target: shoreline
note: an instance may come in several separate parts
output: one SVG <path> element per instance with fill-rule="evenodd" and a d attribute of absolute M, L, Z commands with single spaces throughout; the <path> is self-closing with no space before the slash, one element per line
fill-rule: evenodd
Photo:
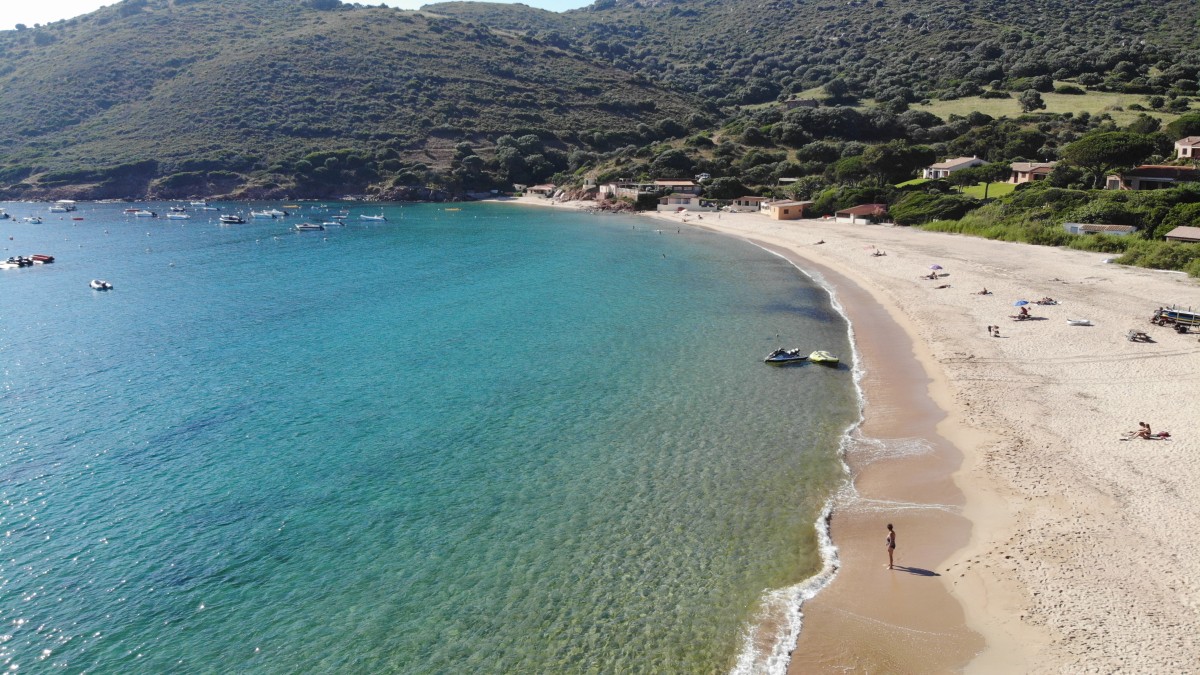
<path fill-rule="evenodd" d="M 870 494 L 866 516 L 835 508 L 831 527 L 842 565 L 834 582 L 803 607 L 805 620 L 791 672 L 841 669 L 848 665 L 888 672 L 1142 670 L 1187 670 L 1200 660 L 1200 559 L 1186 534 L 1200 528 L 1200 508 L 1189 496 L 1200 477 L 1200 448 L 1193 405 L 1200 396 L 1200 344 L 1195 336 L 1147 325 L 1150 312 L 1165 304 L 1200 306 L 1200 285 L 1182 274 L 1105 264 L 1107 255 L 885 226 L 846 225 L 826 220 L 773 221 L 761 214 L 652 214 L 648 216 L 773 246 L 846 278 L 838 296 L 858 290 L 878 305 L 852 319 L 856 346 L 880 345 L 876 363 L 868 362 L 864 432 L 903 445 L 910 401 L 901 392 L 889 403 L 870 377 L 905 364 L 920 364 L 930 405 L 942 415 L 925 423 L 936 432 L 925 457 L 943 457 L 942 466 L 912 454 L 876 462 L 865 450 L 852 478 L 859 493 Z M 915 549 L 932 577 L 908 575 L 880 591 L 850 587 L 856 575 L 875 584 L 892 574 L 882 567 L 884 521 L 898 521 L 898 564 Z M 886 315 L 912 343 L 906 354 L 861 322 Z M 1141 420 L 1173 433 L 1170 441 L 1121 441 Z M 1014 299 L 1057 298 L 1057 306 L 1032 305 L 1034 321 L 1012 321 Z M 912 522 L 879 506 L 876 495 L 908 506 L 933 495 Z M 821 627 L 836 621 L 857 628 L 854 637 L 820 636 Z M 1146 330 L 1156 342 L 1135 344 L 1124 338 L 1128 329 Z M 944 512 L 962 519 L 961 526 L 929 525 Z M 922 278 L 934 262 L 945 267 L 937 283 Z M 522 198 L 515 203 L 576 208 L 537 198 Z M 923 628 L 933 615 L 954 634 Z M 933 589 L 951 602 L 926 608 Z M 931 472 L 940 473 L 949 486 L 931 487 Z M 1066 318 L 1089 318 L 1093 326 L 1070 326 Z M 924 635 L 929 637 L 924 648 L 906 648 Z M 908 601 L 903 598 L 915 586 L 926 589 Z M 998 325 L 999 339 L 986 329 Z"/>

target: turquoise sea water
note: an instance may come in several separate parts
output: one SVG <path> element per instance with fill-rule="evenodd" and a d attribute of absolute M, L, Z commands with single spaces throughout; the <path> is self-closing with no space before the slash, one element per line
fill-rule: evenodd
<path fill-rule="evenodd" d="M 307 234 L 288 230 L 301 217 L 220 227 L 210 211 L 186 221 L 134 219 L 118 205 L 82 204 L 74 222 L 38 204 L 0 204 L 12 215 L 41 214 L 43 225 L 0 221 L 5 255 L 53 253 L 57 263 L 0 272 L 0 662 L 30 673 L 52 666 L 74 672 L 720 672 L 732 669 L 765 592 L 799 583 L 820 568 L 813 521 L 841 477 L 838 436 L 858 415 L 849 369 L 766 367 L 760 359 L 778 345 L 850 354 L 846 327 L 824 293 L 787 263 L 748 244 L 697 231 L 656 230 L 653 221 L 493 204 L 386 206 L 386 224 L 354 220 L 379 205 L 353 207 L 346 226 Z M 113 282 L 110 293 L 89 290 L 92 277 Z M 307 220 L 326 219 L 306 204 Z"/>

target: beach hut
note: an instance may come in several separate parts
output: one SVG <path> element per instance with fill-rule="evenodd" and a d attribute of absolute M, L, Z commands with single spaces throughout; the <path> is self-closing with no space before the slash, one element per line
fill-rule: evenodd
<path fill-rule="evenodd" d="M 803 218 L 805 209 L 814 202 L 808 201 L 800 201 L 780 200 L 782 201 L 763 202 L 761 208 L 771 218 L 777 220 L 793 220 Z"/>
<path fill-rule="evenodd" d="M 887 216 L 887 204 L 864 204 L 835 212 L 835 222 L 853 224 L 867 224 L 879 222 Z"/>

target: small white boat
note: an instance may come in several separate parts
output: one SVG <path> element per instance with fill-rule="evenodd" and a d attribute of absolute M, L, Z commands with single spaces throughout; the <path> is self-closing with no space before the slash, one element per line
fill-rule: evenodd
<path fill-rule="evenodd" d="M 168 211 L 175 213 L 182 213 L 186 212 L 187 208 L 180 206 L 171 206 Z"/>
<path fill-rule="evenodd" d="M 27 223 L 36 224 L 43 224 L 43 219 L 38 216 L 32 216 L 25 219 Z"/>
<path fill-rule="evenodd" d="M 372 215 L 360 214 L 359 216 L 360 220 L 369 221 L 387 221 L 386 217 L 382 213 L 379 215 Z"/>
<path fill-rule="evenodd" d="M 783 365 L 801 363 L 805 362 L 809 357 L 801 353 L 799 349 L 789 349 L 779 348 L 768 354 L 763 362 L 774 365 Z"/>
<path fill-rule="evenodd" d="M 295 231 L 314 231 L 325 230 L 325 227 L 323 225 L 314 223 L 301 223 L 294 225 Z"/>
<path fill-rule="evenodd" d="M 112 290 L 113 286 L 111 283 L 104 280 L 96 279 L 92 279 L 89 285 L 93 290 Z"/>
<path fill-rule="evenodd" d="M 1068 318 L 1067 321 L 1068 324 L 1074 326 L 1092 326 L 1093 324 L 1090 319 L 1072 319 Z"/>
<path fill-rule="evenodd" d="M 245 223 L 245 219 L 238 215 L 234 214 L 228 214 L 219 216 L 219 222 L 222 224 L 241 224 Z"/>
<path fill-rule="evenodd" d="M 11 217 L 4 209 L 0 209 L 0 220 L 6 220 L 11 218 Z"/>
<path fill-rule="evenodd" d="M 183 213 L 174 212 L 167 214 L 166 218 L 179 220 L 186 219 L 190 219 L 190 215 Z"/>
<path fill-rule="evenodd" d="M 812 352 L 808 357 L 809 362 L 832 366 L 838 365 L 840 361 L 839 358 L 826 351 L 821 350 Z"/>
<path fill-rule="evenodd" d="M 321 224 L 326 227 L 343 227 L 345 226 L 344 222 L 336 221 L 329 221 Z"/>
<path fill-rule="evenodd" d="M 157 213 L 149 210 L 142 209 L 137 211 L 132 214 L 136 217 L 147 217 L 152 218 L 157 217 Z"/>
<path fill-rule="evenodd" d="M 289 212 L 287 211 L 276 209 L 270 209 L 263 212 L 277 218 L 280 217 L 284 217 L 289 215 Z"/>
<path fill-rule="evenodd" d="M 277 217 L 270 212 L 266 211 L 250 211 L 250 217 L 254 219 L 273 219 Z"/>
<path fill-rule="evenodd" d="M 200 200 L 194 201 L 189 202 L 189 206 L 200 207 L 206 207 L 207 203 L 205 201 Z"/>
<path fill-rule="evenodd" d="M 206 206 L 208 205 L 201 207 L 201 210 L 206 211 L 220 211 L 219 207 L 211 206 Z"/>

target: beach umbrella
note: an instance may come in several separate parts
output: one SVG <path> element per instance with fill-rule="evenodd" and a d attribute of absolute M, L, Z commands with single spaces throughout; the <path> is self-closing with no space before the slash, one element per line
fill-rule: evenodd
<path fill-rule="evenodd" d="M 935 264 L 930 266 L 931 271 L 932 270 L 939 270 L 943 269 L 943 267 L 937 264 Z"/>
<path fill-rule="evenodd" d="M 1014 302 L 1014 306 L 1023 306 L 1028 304 L 1030 303 L 1026 300 L 1022 299 Z"/>

